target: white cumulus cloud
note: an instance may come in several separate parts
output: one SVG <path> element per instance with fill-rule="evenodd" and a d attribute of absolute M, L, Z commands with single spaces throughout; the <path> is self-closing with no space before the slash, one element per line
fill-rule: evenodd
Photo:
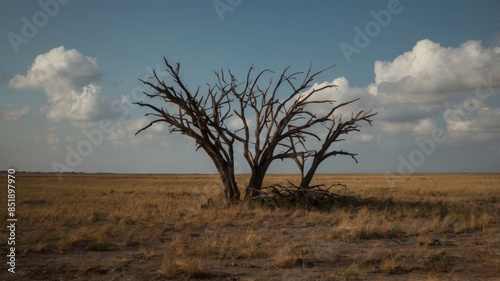
<path fill-rule="evenodd" d="M 112 142 L 115 146 L 119 146 L 128 143 L 135 145 L 149 145 L 156 144 L 160 143 L 160 139 L 165 137 L 167 128 L 166 123 L 161 122 L 157 123 L 150 127 L 146 130 L 137 135 L 135 133 L 149 124 L 151 120 L 144 117 L 122 121 L 117 122 L 116 129 L 107 136 L 107 139 Z"/>
<path fill-rule="evenodd" d="M 500 47 L 484 48 L 479 41 L 470 40 L 464 43 L 457 48 L 445 47 L 428 39 L 424 39 L 416 43 L 412 50 L 404 53 L 391 61 L 376 61 L 374 69 L 375 77 L 375 82 L 370 91 L 389 104 L 414 102 L 415 103 L 426 104 L 444 101 L 451 93 L 472 90 L 482 85 L 494 88 L 500 87 L 500 79 L 496 79 L 495 62 L 500 59 Z"/>
<path fill-rule="evenodd" d="M 53 49 L 44 54 L 38 55 L 26 74 L 22 75 L 15 75 L 9 82 L 9 86 L 16 89 L 39 89 L 44 91 L 47 97 L 48 104 L 41 109 L 46 118 L 55 121 L 65 121 L 88 122 L 95 121 L 107 116 L 110 111 L 109 101 L 105 99 L 97 82 L 101 76 L 96 59 L 83 55 L 75 49 L 67 50 L 62 46 Z"/>
<path fill-rule="evenodd" d="M 430 118 L 424 118 L 426 119 L 421 119 L 415 122 L 384 122 L 382 125 L 382 132 L 392 134 L 410 134 L 414 135 L 419 136 L 431 135 L 432 131 L 437 127 L 436 123 Z"/>
<path fill-rule="evenodd" d="M 239 129 L 243 127 L 243 122 L 239 117 L 235 117 L 230 120 L 229 121 L 229 126 L 233 129 Z M 253 120 L 250 119 L 246 119 L 246 122 L 249 127 L 252 128 L 253 124 Z"/>
<path fill-rule="evenodd" d="M 15 110 L 11 109 L 11 105 L 7 106 L 0 106 L 0 119 L 8 121 L 15 120 L 17 120 L 27 115 L 31 112 L 31 108 L 29 106 L 25 106 L 19 110 Z"/>
<path fill-rule="evenodd" d="M 352 137 L 353 141 L 358 142 L 371 142 L 376 138 L 373 135 L 369 134 L 357 134 Z"/>
<path fill-rule="evenodd" d="M 500 141 L 500 109 L 488 107 L 485 102 L 472 98 L 466 98 L 463 102 L 452 108 L 446 109 L 443 114 L 443 117 L 446 122 L 448 132 L 450 136 L 450 141 L 454 142 L 475 141 Z"/>
<path fill-rule="evenodd" d="M 389 61 L 376 61 L 374 67 L 375 81 L 364 87 L 352 87 L 346 77 L 335 78 L 331 83 L 338 85 L 338 89 L 329 89 L 316 95 L 318 99 L 333 99 L 339 102 L 360 98 L 362 99 L 349 107 L 344 108 L 340 111 L 344 116 L 361 109 L 372 109 L 380 114 L 374 117 L 374 128 L 387 135 L 408 134 L 415 136 L 429 136 L 441 121 L 443 115 L 448 133 L 453 135 L 450 140 L 455 139 L 475 141 L 500 138 L 500 127 L 498 115 L 500 111 L 493 98 L 489 101 L 488 98 L 496 95 L 500 89 L 500 46 L 484 47 L 480 41 L 469 40 L 456 47 L 445 47 L 427 38 L 416 43 L 413 48 Z M 468 114 L 467 119 L 460 115 L 463 108 L 475 107 L 475 114 Z M 460 99 L 465 96 L 465 102 L 470 104 L 457 104 L 450 108 L 450 101 Z M 326 111 L 331 105 L 318 106 L 317 111 Z M 327 82 L 313 85 L 318 88 Z M 473 102 L 482 104 L 471 104 Z"/>

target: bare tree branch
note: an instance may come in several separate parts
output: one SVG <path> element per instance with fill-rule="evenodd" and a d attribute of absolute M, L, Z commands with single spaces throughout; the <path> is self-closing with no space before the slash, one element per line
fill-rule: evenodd
<path fill-rule="evenodd" d="M 318 166 L 328 158 L 340 155 L 351 157 L 357 162 L 355 153 L 332 148 L 332 144 L 343 140 L 340 136 L 359 130 L 360 122 L 366 122 L 371 125 L 372 118 L 376 113 L 360 111 L 344 122 L 337 111 L 355 102 L 359 99 L 338 103 L 333 99 L 317 98 L 319 94 L 338 85 L 326 84 L 311 88 L 311 84 L 317 76 L 333 67 L 331 66 L 316 72 L 312 72 L 312 66 L 305 72 L 291 72 L 289 67 L 284 68 L 276 81 L 270 78 L 275 73 L 268 69 L 255 73 L 254 66 L 250 67 L 243 82 L 239 82 L 231 70 L 215 72 L 216 81 L 214 85 L 207 84 L 208 88 L 206 94 L 201 94 L 199 86 L 193 94 L 180 77 L 180 64 L 171 65 L 164 57 L 166 68 L 171 77 L 171 81 L 162 81 L 154 71 L 150 80 L 141 82 L 153 91 L 143 93 L 153 102 L 137 102 L 137 104 L 152 111 L 146 115 L 156 117 L 149 124 L 137 131 L 138 134 L 159 122 L 167 122 L 170 131 L 185 135 L 195 140 L 197 145 L 196 149 L 202 148 L 213 161 L 221 177 L 224 193 L 228 200 L 237 200 L 240 194 L 234 178 L 235 154 L 235 143 L 241 144 L 243 151 L 243 156 L 251 169 L 251 177 L 246 190 L 245 199 L 253 198 L 261 190 L 264 177 L 272 161 L 290 159 L 295 162 L 303 177 L 299 188 L 307 188 Z M 169 110 L 159 107 L 154 104 L 158 99 L 169 106 Z M 322 145 L 314 149 L 307 140 L 313 140 Z M 327 111 L 316 111 L 313 106 L 322 106 Z"/>

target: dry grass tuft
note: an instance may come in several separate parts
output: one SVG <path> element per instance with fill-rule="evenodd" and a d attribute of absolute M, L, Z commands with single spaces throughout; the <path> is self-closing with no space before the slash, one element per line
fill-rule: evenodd
<path fill-rule="evenodd" d="M 389 257 L 385 259 L 384 259 L 380 262 L 379 267 L 380 271 L 384 273 L 389 275 L 394 274 L 402 274 L 407 270 L 404 263 L 399 259 L 394 257 Z"/>
<path fill-rule="evenodd" d="M 189 251 L 188 246 L 177 236 L 169 245 L 166 250 L 161 264 L 159 270 L 165 277 L 170 278 L 174 278 L 180 276 L 182 276 L 187 279 L 202 276 L 206 273 L 204 273 L 205 264 L 202 258 L 190 256 L 187 251 Z"/>
<path fill-rule="evenodd" d="M 287 245 L 280 249 L 274 258 L 274 265 L 279 268 L 304 267 L 311 267 L 313 264 L 313 260 L 309 251 L 303 244 L 297 244 L 293 245 Z"/>

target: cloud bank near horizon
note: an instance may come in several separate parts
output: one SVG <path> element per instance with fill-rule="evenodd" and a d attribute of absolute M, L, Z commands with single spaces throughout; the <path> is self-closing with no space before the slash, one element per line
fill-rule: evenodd
<path fill-rule="evenodd" d="M 398 56 L 391 61 L 375 61 L 374 66 L 375 81 L 364 87 L 351 86 L 347 78 L 339 77 L 330 82 L 317 83 L 313 87 L 320 87 L 326 84 L 339 85 L 338 89 L 328 89 L 315 97 L 321 99 L 334 97 L 337 101 L 341 102 L 357 98 L 362 98 L 352 110 L 371 109 L 378 112 L 374 126 L 379 130 L 371 130 L 371 133 L 386 135 L 405 134 L 416 136 L 429 136 L 438 125 L 444 122 L 444 127 L 453 141 L 483 141 L 500 140 L 500 107 L 488 99 L 497 95 L 500 87 L 500 46 L 484 48 L 479 41 L 469 40 L 456 48 L 444 47 L 427 39 L 416 42 L 413 49 Z M 369 138 L 375 140 L 381 138 Z"/>

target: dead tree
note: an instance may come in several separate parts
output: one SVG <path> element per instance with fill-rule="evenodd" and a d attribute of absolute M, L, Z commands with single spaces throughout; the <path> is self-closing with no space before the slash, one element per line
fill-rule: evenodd
<path fill-rule="evenodd" d="M 357 99 L 335 105 L 336 101 L 332 99 L 316 99 L 318 93 L 338 86 L 331 84 L 311 88 L 311 84 L 315 77 L 332 67 L 313 73 L 310 68 L 305 74 L 300 72 L 290 73 L 289 68 L 285 68 L 276 81 L 270 78 L 268 82 L 262 82 L 272 71 L 266 69 L 260 72 L 253 78 L 253 66 L 247 73 L 245 81 L 241 82 L 229 71 L 216 72 L 217 81 L 213 86 L 209 85 L 208 93 L 204 95 L 199 93 L 200 87 L 193 95 L 179 76 L 179 63 L 175 68 L 164 59 L 172 79 L 169 84 L 163 81 L 154 73 L 153 82 L 140 80 L 155 91 L 153 94 L 143 93 L 148 97 L 161 99 L 170 107 L 166 108 L 156 106 L 151 103 L 137 102 L 138 105 L 149 108 L 154 112 L 146 114 L 155 117 L 148 125 L 137 132 L 137 134 L 158 122 L 165 122 L 169 124 L 171 132 L 178 132 L 194 139 L 197 144 L 197 149 L 202 148 L 210 157 L 216 166 L 222 181 L 225 198 L 229 201 L 239 200 L 240 192 L 235 181 L 234 169 L 235 165 L 235 145 L 239 144 L 251 171 L 251 176 L 245 191 L 245 200 L 249 200 L 260 194 L 264 178 L 273 161 L 291 159 L 297 163 L 302 174 L 301 188 L 307 188 L 318 167 L 325 159 L 337 155 L 347 155 L 355 158 L 355 154 L 339 150 L 331 149 L 332 144 L 341 140 L 339 136 L 358 130 L 360 122 L 365 121 L 371 124 L 371 118 L 375 113 L 361 111 L 350 119 L 345 121 L 340 117 L 336 117 L 339 109 L 356 101 Z M 306 144 L 306 138 L 312 138 L 322 143 L 321 148 L 309 148 Z M 321 138 L 317 128 L 327 128 L 326 137 Z M 321 112 L 315 112 L 312 107 L 320 105 L 327 109 Z M 239 120 L 240 126 L 229 126 L 230 121 Z M 306 173 L 305 165 L 307 159 L 313 159 Z"/>
<path fill-rule="evenodd" d="M 135 102 L 140 106 L 148 108 L 153 111 L 145 115 L 155 117 L 148 125 L 136 132 L 136 135 L 159 122 L 166 122 L 169 126 L 170 132 L 183 134 L 195 140 L 197 145 L 196 150 L 203 149 L 212 160 L 221 178 L 224 197 L 228 202 L 237 201 L 240 197 L 240 192 L 235 179 L 234 166 L 234 138 L 226 133 L 225 123 L 232 116 L 230 96 L 232 92 L 231 88 L 224 87 L 220 89 L 210 88 L 205 96 L 199 93 L 200 87 L 193 94 L 184 83 L 179 75 L 180 63 L 173 66 L 164 58 L 167 69 L 172 81 L 166 82 L 160 79 L 154 71 L 153 82 L 139 80 L 155 91 L 151 94 L 144 92 L 146 96 L 152 99 L 162 99 L 167 108 L 157 106 L 152 103 Z"/>
<path fill-rule="evenodd" d="M 227 75 L 230 81 L 226 81 L 223 71 L 217 74 L 219 87 L 227 87 L 232 89 L 232 94 L 236 97 L 237 103 L 234 110 L 235 115 L 239 118 L 242 127 L 227 133 L 243 145 L 243 154 L 251 170 L 251 176 L 245 192 L 245 200 L 249 199 L 259 195 L 267 171 L 272 162 L 276 160 L 293 159 L 299 164 L 303 179 L 301 187 L 307 186 L 321 163 L 325 159 L 335 155 L 354 155 L 343 151 L 329 151 L 328 149 L 335 141 L 340 141 L 339 136 L 357 129 L 359 121 L 367 121 L 371 124 L 370 117 L 375 114 L 361 112 L 354 118 L 345 122 L 335 122 L 335 115 L 339 109 L 357 100 L 353 100 L 334 106 L 336 101 L 332 99 L 315 99 L 318 93 L 338 86 L 330 84 L 308 90 L 316 76 L 331 68 L 330 67 L 312 74 L 311 66 L 299 83 L 294 82 L 303 72 L 289 73 L 289 68 L 285 68 L 275 84 L 271 78 L 264 86 L 261 81 L 270 70 L 261 71 L 252 79 L 253 66 L 247 73 L 246 81 L 239 84 L 232 73 Z M 326 138 L 322 139 L 314 129 L 319 125 L 330 123 L 334 125 Z M 307 149 L 305 142 L 306 137 L 311 137 L 323 142 L 323 146 L 316 150 Z M 297 160 L 303 157 L 303 162 L 310 157 L 314 157 L 313 164 L 305 175 L 304 168 Z M 312 112 L 311 105 L 327 105 L 328 109 L 323 113 Z M 286 94 L 283 100 L 278 99 L 278 95 Z M 301 144 L 303 149 L 297 149 L 297 144 Z"/>

